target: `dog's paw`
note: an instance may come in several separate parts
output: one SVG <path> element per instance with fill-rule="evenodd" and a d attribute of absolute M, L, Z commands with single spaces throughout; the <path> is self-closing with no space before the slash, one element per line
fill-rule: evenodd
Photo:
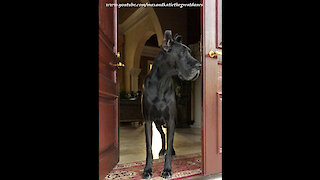
<path fill-rule="evenodd" d="M 176 154 L 174 149 L 173 148 L 172 155 L 173 156 L 177 155 Z"/>
<path fill-rule="evenodd" d="M 159 156 L 164 156 L 166 154 L 166 150 L 165 149 L 161 149 L 159 153 Z"/>
<path fill-rule="evenodd" d="M 145 169 L 142 174 L 142 178 L 144 179 L 148 179 L 152 178 L 153 175 L 152 170 L 153 169 Z"/>
<path fill-rule="evenodd" d="M 163 169 L 162 173 L 161 174 L 162 179 L 163 178 L 168 179 L 172 177 L 172 173 L 171 169 Z"/>

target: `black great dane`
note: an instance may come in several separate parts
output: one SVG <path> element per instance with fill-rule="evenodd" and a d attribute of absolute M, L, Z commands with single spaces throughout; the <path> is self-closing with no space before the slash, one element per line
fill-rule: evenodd
<path fill-rule="evenodd" d="M 142 98 L 142 104 L 143 106 L 142 111 L 145 121 L 146 151 L 146 164 L 141 177 L 145 179 L 151 178 L 153 174 L 152 172 L 153 158 L 151 144 L 152 146 L 152 122 L 154 122 L 158 131 L 160 132 L 162 140 L 162 148 L 158 155 L 165 155 L 165 161 L 164 168 L 161 174 L 161 177 L 166 178 L 172 177 L 171 162 L 172 157 L 175 153 L 173 147 L 174 132 L 176 115 L 176 106 L 175 93 L 173 86 L 172 76 L 176 75 L 182 80 L 192 81 L 197 79 L 200 74 L 201 64 L 194 58 L 190 54 L 190 49 L 185 45 L 181 43 L 182 37 L 176 34 L 174 38 L 172 38 L 172 33 L 169 29 L 165 31 L 161 50 L 155 59 L 153 65 L 151 72 L 147 75 L 144 81 L 144 88 Z M 167 152 L 165 149 L 165 135 L 162 129 L 162 125 L 167 124 Z"/>

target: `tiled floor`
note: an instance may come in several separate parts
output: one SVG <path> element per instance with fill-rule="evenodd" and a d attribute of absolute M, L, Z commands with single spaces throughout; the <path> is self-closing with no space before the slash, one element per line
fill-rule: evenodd
<path fill-rule="evenodd" d="M 120 159 L 119 163 L 133 162 L 136 161 L 145 160 L 146 156 L 146 152 L 145 135 L 144 125 L 141 126 L 128 124 L 126 125 L 121 124 L 119 132 L 120 142 Z M 201 129 L 197 128 L 175 128 L 174 144 L 174 148 L 177 155 L 188 154 L 196 153 L 201 152 Z M 153 158 L 158 160 L 158 154 L 161 148 L 161 136 L 153 124 L 153 138 L 152 142 Z M 166 135 L 166 130 L 164 127 L 164 131 Z"/>
<path fill-rule="evenodd" d="M 219 173 L 217 174 L 205 176 L 196 176 L 188 178 L 185 179 L 188 180 L 222 180 L 222 173 Z"/>
<path fill-rule="evenodd" d="M 131 124 L 121 124 L 119 132 L 120 142 L 120 159 L 119 163 L 124 163 L 145 160 L 146 156 L 146 152 L 145 135 L 144 125 L 140 126 Z M 175 131 L 174 142 L 174 146 L 176 154 L 179 155 L 197 153 L 201 152 L 201 129 L 197 128 L 176 128 Z M 153 134 L 152 147 L 154 160 L 158 158 L 158 154 L 161 148 L 161 136 L 153 124 Z M 206 176 L 196 176 L 185 179 L 192 180 L 222 180 L 222 173 Z M 164 131 L 166 135 L 166 130 L 164 127 Z"/>

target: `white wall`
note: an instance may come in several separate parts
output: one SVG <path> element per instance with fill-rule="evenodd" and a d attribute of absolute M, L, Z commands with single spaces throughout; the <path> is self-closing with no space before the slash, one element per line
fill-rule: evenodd
<path fill-rule="evenodd" d="M 202 85 L 202 75 L 193 83 L 194 85 L 193 92 L 193 101 L 194 105 L 193 106 L 193 118 L 191 118 L 195 121 L 194 123 L 191 127 L 201 128 L 201 115 L 202 117 L 201 103 Z"/>
<path fill-rule="evenodd" d="M 192 102 L 191 109 L 191 120 L 195 120 L 194 124 L 190 127 L 201 128 L 201 121 L 202 111 L 201 107 L 202 89 L 202 72 L 201 74 L 197 80 L 192 83 L 192 92 L 191 99 L 192 97 L 191 104 Z M 192 53 L 194 58 L 201 62 L 200 43 L 200 42 L 193 44 L 189 45 L 189 46 L 193 53 Z"/>

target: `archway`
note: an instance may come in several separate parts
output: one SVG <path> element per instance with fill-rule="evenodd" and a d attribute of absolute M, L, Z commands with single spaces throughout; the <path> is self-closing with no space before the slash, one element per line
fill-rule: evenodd
<path fill-rule="evenodd" d="M 158 18 L 155 12 L 152 7 L 144 8 L 142 7 L 132 13 L 123 23 L 119 25 L 119 36 L 123 36 L 123 54 L 122 59 L 125 64 L 125 68 L 123 72 L 122 80 L 123 84 L 121 88 L 127 92 L 133 91 L 137 91 L 138 85 L 138 78 L 140 71 L 140 61 L 141 53 L 146 42 L 152 35 L 156 34 L 158 42 L 158 46 L 161 46 L 162 41 L 163 37 L 162 29 Z"/>

